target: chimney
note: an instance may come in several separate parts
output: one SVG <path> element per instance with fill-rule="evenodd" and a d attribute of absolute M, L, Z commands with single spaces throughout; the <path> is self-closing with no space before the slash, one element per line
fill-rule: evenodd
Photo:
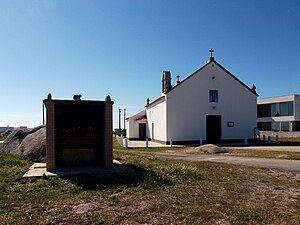
<path fill-rule="evenodd" d="M 177 79 L 176 84 L 177 86 L 180 82 L 180 76 L 178 75 L 176 77 Z"/>
<path fill-rule="evenodd" d="M 171 80 L 171 75 L 170 71 L 163 71 L 162 80 L 162 93 L 166 93 L 170 91 L 172 89 Z"/>

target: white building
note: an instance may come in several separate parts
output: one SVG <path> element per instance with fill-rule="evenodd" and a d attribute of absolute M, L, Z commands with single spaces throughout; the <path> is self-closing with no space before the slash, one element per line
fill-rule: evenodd
<path fill-rule="evenodd" d="M 258 126 L 261 131 L 300 131 L 300 95 L 289 95 L 287 96 L 273 97 L 261 99 L 258 99 L 257 103 L 258 105 L 258 110 L 257 114 L 258 120 Z"/>
<path fill-rule="evenodd" d="M 254 85 L 252 90 L 212 58 L 212 48 L 210 51 L 211 55 L 208 62 L 202 67 L 181 82 L 180 83 L 178 78 L 176 85 L 172 88 L 171 81 L 171 74 L 168 70 L 163 72 L 162 87 L 162 95 L 154 101 L 148 102 L 143 111 L 131 117 L 127 118 L 127 137 L 130 139 L 143 139 L 146 137 L 154 141 L 162 143 L 169 143 L 171 139 L 175 144 L 180 144 L 197 143 L 201 140 L 205 143 L 243 142 L 246 139 L 253 139 L 254 135 L 254 129 L 257 124 L 257 96 Z"/>
<path fill-rule="evenodd" d="M 14 131 L 14 127 L 7 126 L 5 127 L 0 127 L 0 133 L 6 132 L 10 132 Z"/>

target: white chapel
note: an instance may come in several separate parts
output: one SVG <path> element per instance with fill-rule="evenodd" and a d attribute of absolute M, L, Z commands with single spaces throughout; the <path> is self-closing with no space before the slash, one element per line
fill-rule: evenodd
<path fill-rule="evenodd" d="M 211 143 L 242 142 L 246 139 L 249 141 L 254 139 L 254 130 L 257 125 L 257 95 L 254 84 L 251 89 L 216 61 L 213 56 L 213 50 L 210 48 L 210 58 L 206 64 L 185 79 L 180 82 L 178 78 L 175 87 L 171 83 L 171 75 L 170 71 L 163 71 L 162 78 L 162 96 L 151 102 L 148 100 L 144 110 L 126 119 L 127 138 L 143 140 L 147 139 L 161 143 L 169 144 L 171 140 L 175 144 L 196 144 L 202 141 L 202 143 Z"/>

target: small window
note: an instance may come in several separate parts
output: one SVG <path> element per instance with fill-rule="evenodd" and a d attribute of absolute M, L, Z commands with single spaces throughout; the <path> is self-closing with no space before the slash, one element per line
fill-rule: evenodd
<path fill-rule="evenodd" d="M 218 90 L 209 90 L 209 102 L 218 102 Z"/>
<path fill-rule="evenodd" d="M 234 121 L 228 121 L 227 123 L 227 127 L 234 127 Z"/>

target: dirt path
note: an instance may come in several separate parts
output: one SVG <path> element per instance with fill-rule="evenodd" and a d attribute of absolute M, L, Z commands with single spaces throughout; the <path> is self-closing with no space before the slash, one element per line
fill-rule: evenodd
<path fill-rule="evenodd" d="M 130 152 L 142 155 L 153 155 L 159 157 L 169 158 L 174 159 L 194 162 L 207 161 L 234 164 L 264 168 L 277 169 L 291 171 L 296 171 L 300 172 L 300 160 L 295 160 L 273 159 L 262 158 L 242 157 L 238 157 L 219 155 L 197 154 L 192 154 L 173 152 L 145 152 L 128 150 L 124 151 L 121 152 Z"/>

